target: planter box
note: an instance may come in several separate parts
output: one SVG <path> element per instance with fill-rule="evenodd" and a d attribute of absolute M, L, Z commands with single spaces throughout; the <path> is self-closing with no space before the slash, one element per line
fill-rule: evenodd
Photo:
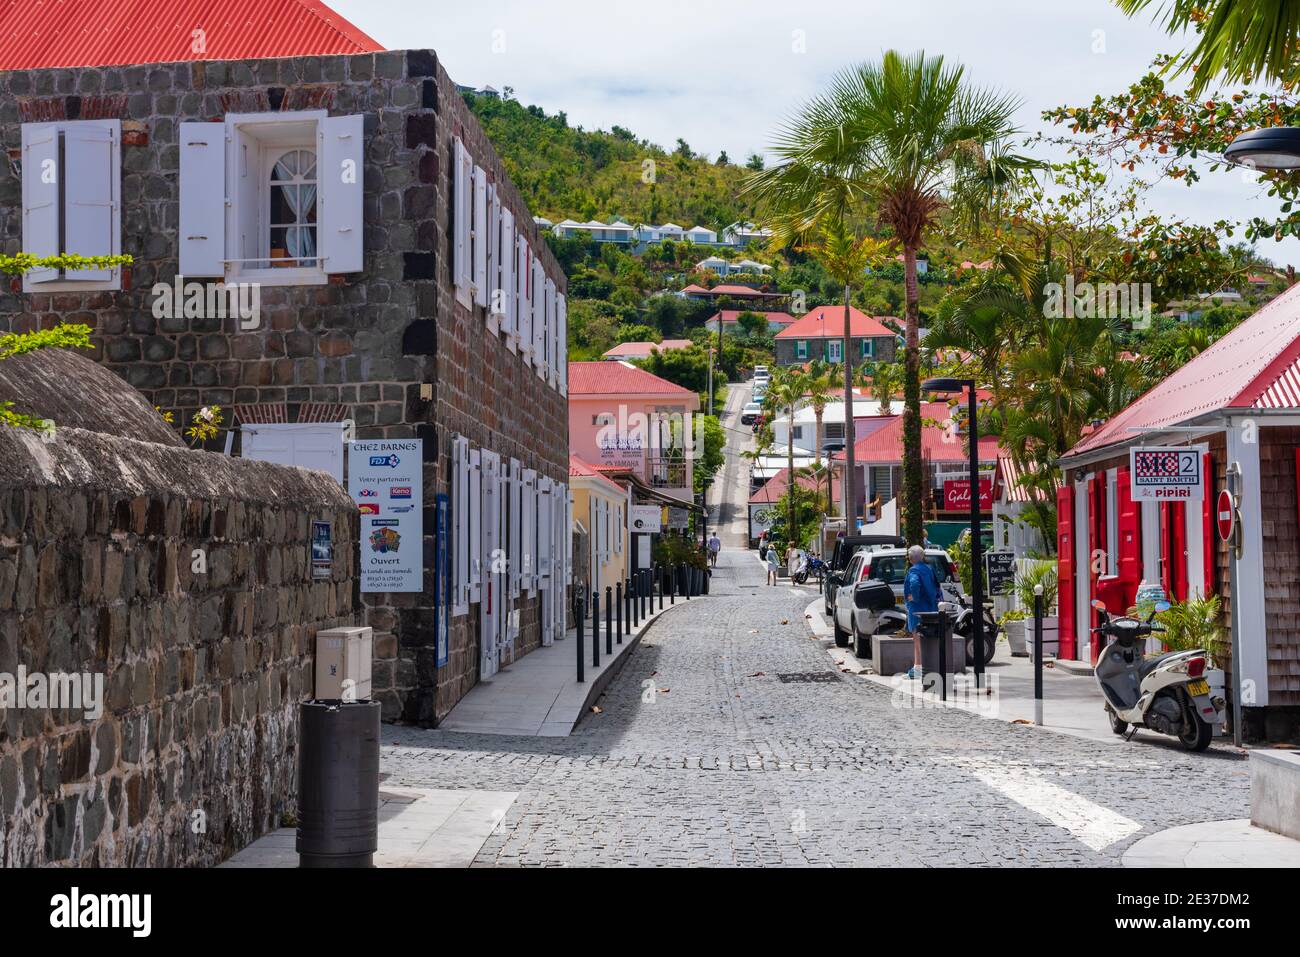
<path fill-rule="evenodd" d="M 1010 620 L 1003 623 L 1003 629 L 1007 637 L 1010 652 L 1013 657 L 1026 657 L 1031 655 L 1027 645 L 1026 628 L 1026 622 L 1022 620 Z"/>
<path fill-rule="evenodd" d="M 1300 754 L 1282 750 L 1251 750 L 1249 754 L 1250 776 L 1250 821 L 1254 825 L 1300 841 Z"/>
<path fill-rule="evenodd" d="M 1057 616 L 1048 616 L 1044 615 L 1042 626 L 1043 654 L 1045 658 L 1059 656 L 1059 620 Z M 1032 659 L 1034 654 L 1034 622 L 1032 617 L 1024 620 L 1026 649 L 1027 656 Z"/>
<path fill-rule="evenodd" d="M 907 672 L 913 666 L 913 642 L 910 636 L 906 637 L 873 635 L 871 639 L 871 662 L 876 675 L 888 676 Z"/>

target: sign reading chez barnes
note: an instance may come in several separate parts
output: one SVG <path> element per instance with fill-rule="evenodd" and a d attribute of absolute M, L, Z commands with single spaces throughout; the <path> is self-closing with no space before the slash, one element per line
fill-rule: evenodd
<path fill-rule="evenodd" d="M 970 481 L 954 480 L 945 480 L 944 485 L 944 510 L 951 511 L 970 511 Z M 992 479 L 983 479 L 979 480 L 979 510 L 984 511 L 992 509 L 994 500 Z"/>
<path fill-rule="evenodd" d="M 361 592 L 423 592 L 422 439 L 389 439 L 351 442 L 348 473 L 349 492 L 361 512 L 360 556 Z"/>

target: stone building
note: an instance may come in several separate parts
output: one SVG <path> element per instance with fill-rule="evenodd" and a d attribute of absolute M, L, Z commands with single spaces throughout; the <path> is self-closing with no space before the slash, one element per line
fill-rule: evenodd
<path fill-rule="evenodd" d="M 775 336 L 775 361 L 780 366 L 802 365 L 817 358 L 834 364 L 842 361 L 844 326 L 842 304 L 814 308 L 780 330 Z M 852 359 L 855 365 L 876 362 L 894 362 L 896 357 L 898 335 L 879 318 L 866 315 L 855 308 L 850 309 L 850 324 Z"/>
<path fill-rule="evenodd" d="M 556 528 L 567 528 L 567 445 L 564 277 L 494 150 L 432 50 L 386 51 L 336 16 L 328 28 L 314 21 L 324 7 L 305 3 L 300 55 L 266 58 L 255 4 L 244 32 L 209 48 L 226 59 L 189 52 L 164 30 L 123 48 L 149 63 L 65 62 L 67 45 L 22 45 L 21 37 L 0 42 L 0 83 L 0 137 L 10 162 L 0 173 L 0 250 L 131 256 L 129 266 L 78 271 L 36 270 L 0 293 L 0 332 L 78 321 L 92 326 L 96 358 L 184 424 L 201 407 L 221 405 L 231 429 L 210 447 L 227 454 L 323 469 L 346 483 L 348 439 L 422 439 L 423 502 L 404 522 L 422 519 L 423 560 L 414 591 L 361 594 L 362 619 L 376 631 L 375 688 L 386 718 L 434 724 L 483 676 L 563 632 L 567 557 Z M 392 524 L 383 504 L 362 508 L 363 549 L 370 524 Z M 147 15 L 160 24 L 170 15 L 166 1 Z"/>

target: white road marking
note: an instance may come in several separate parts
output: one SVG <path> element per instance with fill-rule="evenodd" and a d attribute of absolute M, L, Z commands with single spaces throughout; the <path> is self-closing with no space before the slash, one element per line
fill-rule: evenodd
<path fill-rule="evenodd" d="M 1078 840 L 1093 850 L 1099 852 L 1141 830 L 1142 825 L 1108 808 L 1095 803 L 1044 779 L 1033 769 L 985 762 L 973 767 L 962 765 L 983 783 L 1048 821 L 1068 831 Z"/>

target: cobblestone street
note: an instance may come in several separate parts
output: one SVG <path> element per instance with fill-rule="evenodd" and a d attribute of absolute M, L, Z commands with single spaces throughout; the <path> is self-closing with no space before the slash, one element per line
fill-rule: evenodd
<path fill-rule="evenodd" d="M 519 797 L 474 861 L 476 865 L 1116 865 L 1123 849 L 1141 836 L 1179 824 L 1247 816 L 1247 762 L 1221 749 L 1196 756 L 1148 738 L 1120 748 L 948 710 L 894 708 L 889 690 L 838 672 L 803 620 L 813 590 L 766 586 L 751 552 L 724 551 L 711 597 L 682 603 L 655 626 L 599 703 L 568 739 L 517 738 L 386 727 L 382 769 L 391 785 L 519 791 Z"/>

